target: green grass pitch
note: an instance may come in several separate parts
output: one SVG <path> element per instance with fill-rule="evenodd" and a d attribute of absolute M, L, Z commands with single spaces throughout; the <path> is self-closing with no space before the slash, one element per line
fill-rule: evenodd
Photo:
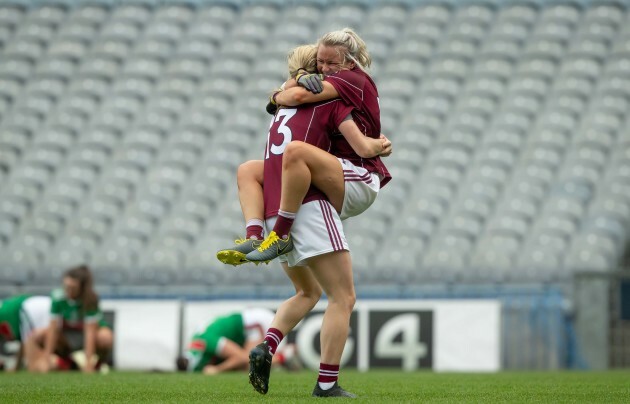
<path fill-rule="evenodd" d="M 316 378 L 316 372 L 287 373 L 278 371 L 273 373 L 269 393 L 264 396 L 258 394 L 248 385 L 246 373 L 233 373 L 210 377 L 194 374 L 113 372 L 107 375 L 85 375 L 77 373 L 56 373 L 45 375 L 33 375 L 22 372 L 13 374 L 0 374 L 0 403 L 105 403 L 109 402 L 128 403 L 237 403 L 260 402 L 294 403 L 318 400 L 310 397 Z M 416 403 L 420 402 L 441 403 L 515 403 L 522 402 L 553 403 L 630 403 L 630 371 L 590 372 L 504 372 L 493 374 L 465 374 L 421 372 L 407 373 L 396 371 L 373 371 L 362 373 L 350 370 L 342 370 L 340 382 L 343 387 L 359 395 L 358 402 L 384 403 Z"/>

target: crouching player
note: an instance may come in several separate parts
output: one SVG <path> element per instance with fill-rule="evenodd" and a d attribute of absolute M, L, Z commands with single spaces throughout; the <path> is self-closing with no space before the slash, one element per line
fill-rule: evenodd
<path fill-rule="evenodd" d="M 78 369 L 90 374 L 108 358 L 113 346 L 113 332 L 109 325 L 104 321 L 102 312 L 99 307 L 99 299 L 94 289 L 92 274 L 89 268 L 84 265 L 66 270 L 63 277 L 63 288 L 54 290 L 51 295 L 52 301 L 50 311 L 51 318 L 45 334 L 37 343 L 44 349 L 40 359 L 33 364 L 33 370 L 44 373 L 54 369 Z"/>
<path fill-rule="evenodd" d="M 243 311 L 215 318 L 212 322 L 199 332 L 194 334 L 183 356 L 177 358 L 176 364 L 179 371 L 200 372 L 207 375 L 213 375 L 227 371 L 244 371 L 248 369 L 249 359 L 249 351 L 263 341 L 267 329 L 271 324 L 274 317 L 274 312 L 270 310 L 261 308 L 248 308 Z M 289 370 L 299 370 L 301 367 L 294 344 L 286 344 L 274 358 L 274 364 L 283 366 Z"/>
<path fill-rule="evenodd" d="M 23 360 L 26 362 L 27 368 L 37 361 L 37 356 L 41 351 L 35 342 L 39 336 L 45 334 L 48 325 L 50 321 L 50 313 L 51 301 L 50 297 L 42 296 L 19 295 L 0 301 L 0 345 L 5 347 L 12 342 L 19 344 L 17 355 L 11 359 L 13 365 L 6 370 L 17 370 L 22 366 Z M 7 350 L 2 349 L 3 352 Z"/>

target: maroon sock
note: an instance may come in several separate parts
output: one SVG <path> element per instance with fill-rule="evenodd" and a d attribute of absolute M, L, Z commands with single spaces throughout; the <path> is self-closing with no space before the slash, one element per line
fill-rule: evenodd
<path fill-rule="evenodd" d="M 262 219 L 254 218 L 255 219 L 250 219 L 245 223 L 246 229 L 246 239 L 251 239 L 264 240 L 264 231 L 263 227 L 264 223 Z"/>
<path fill-rule="evenodd" d="M 335 365 L 320 363 L 319 373 L 318 380 L 319 383 L 335 383 L 338 379 L 340 365 Z"/>
<path fill-rule="evenodd" d="M 260 240 L 264 239 L 264 234 L 263 227 L 258 225 L 251 225 L 246 227 L 246 239 L 255 239 Z"/>
<path fill-rule="evenodd" d="M 279 329 L 273 328 L 269 328 L 264 339 L 267 343 L 269 350 L 272 355 L 274 354 L 279 344 L 280 344 L 284 337 L 283 333 Z"/>
<path fill-rule="evenodd" d="M 287 238 L 291 230 L 292 225 L 295 219 L 296 214 L 279 210 L 278 214 L 278 218 L 274 226 L 273 230 L 280 238 L 285 239 Z"/>

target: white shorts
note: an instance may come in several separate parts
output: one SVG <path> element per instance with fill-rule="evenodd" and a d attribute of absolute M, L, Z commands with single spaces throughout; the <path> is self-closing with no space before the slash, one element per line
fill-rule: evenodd
<path fill-rule="evenodd" d="M 380 189 L 380 177 L 375 173 L 370 173 L 364 168 L 356 166 L 352 163 L 344 159 L 339 158 L 344 173 L 345 189 L 343 204 L 340 216 L 342 220 L 359 215 L 372 205 L 376 198 Z"/>
<path fill-rule="evenodd" d="M 22 342 L 26 341 L 33 331 L 50 326 L 49 325 L 51 320 L 50 312 L 51 308 L 51 298 L 47 296 L 34 296 L 24 300 L 20 313 L 20 329 Z"/>
<path fill-rule="evenodd" d="M 349 250 L 339 215 L 328 201 L 320 200 L 315 200 L 302 205 L 297 213 L 295 220 L 291 229 L 291 234 L 295 249 L 278 259 L 282 262 L 287 262 L 290 267 L 307 265 L 306 260 L 312 257 L 335 251 Z M 266 228 L 270 231 L 274 226 L 278 216 L 266 220 Z"/>

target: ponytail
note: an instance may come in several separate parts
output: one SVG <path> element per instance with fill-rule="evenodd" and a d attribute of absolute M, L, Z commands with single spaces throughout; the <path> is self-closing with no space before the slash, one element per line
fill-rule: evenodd
<path fill-rule="evenodd" d="M 317 73 L 317 64 L 316 60 L 317 54 L 317 46 L 313 44 L 301 45 L 296 47 L 290 51 L 287 56 L 289 78 L 295 78 L 299 70 L 305 70 L 309 73 Z"/>
<path fill-rule="evenodd" d="M 85 311 L 91 311 L 97 309 L 99 299 L 94 289 L 92 272 L 85 264 L 66 271 L 64 277 L 69 277 L 78 281 L 80 286 L 80 291 L 78 300 L 82 303 L 82 308 L 85 315 Z"/>

